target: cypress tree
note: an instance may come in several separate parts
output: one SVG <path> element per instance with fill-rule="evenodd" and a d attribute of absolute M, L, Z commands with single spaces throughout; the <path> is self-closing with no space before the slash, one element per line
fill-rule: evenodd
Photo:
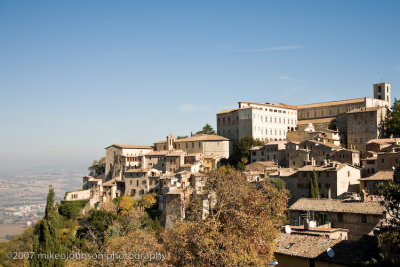
<path fill-rule="evenodd" d="M 314 170 L 313 173 L 312 177 L 310 181 L 310 196 L 308 197 L 313 198 L 318 198 L 319 192 L 317 177 L 316 173 Z"/>
<path fill-rule="evenodd" d="M 59 223 L 59 215 L 55 206 L 54 195 L 54 189 L 50 185 L 47 200 L 45 214 L 44 218 L 40 222 L 38 234 L 35 236 L 35 240 L 33 246 L 34 256 L 29 264 L 34 267 L 60 267 L 64 266 L 64 260 L 59 258 L 62 258 L 63 248 L 59 239 L 58 232 L 60 228 Z M 58 259 L 55 259 L 55 255 L 59 254 Z"/>

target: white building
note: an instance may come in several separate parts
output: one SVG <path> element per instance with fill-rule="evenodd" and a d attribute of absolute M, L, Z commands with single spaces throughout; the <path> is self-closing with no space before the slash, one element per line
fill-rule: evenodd
<path fill-rule="evenodd" d="M 235 142 L 239 141 L 242 137 L 249 136 L 264 141 L 279 141 L 286 140 L 286 132 L 295 130 L 297 126 L 297 108 L 293 106 L 282 104 L 266 103 L 266 104 L 250 102 L 239 102 L 239 107 L 236 109 L 225 110 L 217 113 L 217 131 L 219 135 L 229 138 Z"/>

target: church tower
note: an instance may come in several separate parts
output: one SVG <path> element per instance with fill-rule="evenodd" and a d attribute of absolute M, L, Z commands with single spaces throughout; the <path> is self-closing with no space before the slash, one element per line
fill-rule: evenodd
<path fill-rule="evenodd" d="M 170 151 L 174 149 L 174 145 L 175 137 L 171 134 L 170 133 L 167 137 L 167 146 L 169 151 Z"/>
<path fill-rule="evenodd" d="M 391 100 L 390 97 L 391 90 L 391 86 L 390 84 L 385 82 L 383 82 L 379 83 L 373 84 L 374 96 L 375 99 L 379 99 L 384 100 L 388 102 L 388 106 L 390 107 Z"/>

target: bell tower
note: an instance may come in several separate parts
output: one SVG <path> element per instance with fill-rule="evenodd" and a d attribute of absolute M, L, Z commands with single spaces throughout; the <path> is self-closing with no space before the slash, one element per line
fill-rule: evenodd
<path fill-rule="evenodd" d="M 174 145 L 175 137 L 171 134 L 170 133 L 167 137 L 167 147 L 169 151 L 170 151 L 174 149 Z"/>
<path fill-rule="evenodd" d="M 374 96 L 375 99 L 379 99 L 384 100 L 388 102 L 388 106 L 390 107 L 391 100 L 390 98 L 391 90 L 391 86 L 390 84 L 385 82 L 383 82 L 379 83 L 373 84 Z"/>

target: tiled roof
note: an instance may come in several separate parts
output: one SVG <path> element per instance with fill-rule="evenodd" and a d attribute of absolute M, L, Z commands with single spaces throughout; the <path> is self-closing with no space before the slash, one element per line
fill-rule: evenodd
<path fill-rule="evenodd" d="M 297 201 L 291 206 L 289 208 L 290 211 L 298 210 L 303 211 L 309 210 L 323 212 L 339 212 L 348 213 L 367 214 L 371 214 L 380 215 L 384 213 L 385 209 L 383 206 L 376 202 L 347 202 L 336 199 L 316 199 L 302 198 Z"/>
<path fill-rule="evenodd" d="M 386 144 L 394 142 L 396 142 L 400 141 L 400 138 L 386 138 L 384 139 L 372 139 L 367 142 L 367 144 L 373 143 L 382 144 Z"/>
<path fill-rule="evenodd" d="M 117 148 L 124 149 L 153 149 L 153 147 L 152 146 L 142 145 L 132 145 L 118 144 L 114 144 L 105 148 L 106 149 L 110 147 L 114 147 L 113 146 Z"/>
<path fill-rule="evenodd" d="M 357 99 L 353 99 L 334 101 L 326 102 L 316 103 L 301 105 L 297 105 L 298 109 L 301 109 L 319 107 L 328 106 L 346 104 L 358 103 L 362 103 L 364 102 L 366 98 L 355 98 Z"/>
<path fill-rule="evenodd" d="M 217 115 L 220 114 L 224 114 L 229 113 L 238 109 L 225 109 L 227 110 L 223 110 L 217 113 Z"/>
<path fill-rule="evenodd" d="M 195 135 L 191 137 L 180 139 L 175 140 L 175 143 L 184 142 L 204 141 L 229 141 L 229 139 L 218 135 L 198 134 L 200 135 Z"/>
<path fill-rule="evenodd" d="M 371 176 L 364 178 L 359 179 L 359 180 L 366 181 L 374 181 L 387 180 L 391 180 L 393 179 L 393 175 L 394 171 L 378 171 L 378 172 L 374 174 Z"/>
<path fill-rule="evenodd" d="M 361 261 L 362 263 L 378 256 L 378 250 L 376 244 L 375 237 L 371 236 L 363 236 L 359 241 L 340 240 L 338 239 L 334 240 L 319 236 L 306 235 L 281 233 L 277 239 L 277 246 L 276 253 L 290 256 L 314 259 L 318 261 L 325 262 L 335 263 L 347 265 L 359 265 Z M 334 257 L 329 257 L 327 253 L 328 247 L 332 249 L 334 253 Z"/>
<path fill-rule="evenodd" d="M 305 235 L 280 233 L 277 239 L 276 253 L 304 258 L 315 258 L 322 254 L 322 253 L 326 253 L 327 247 L 332 247 L 342 241 L 338 239 L 334 240 L 321 236 Z"/>
<path fill-rule="evenodd" d="M 162 150 L 158 151 L 152 151 L 148 153 L 145 155 L 146 157 L 151 156 L 163 156 L 168 154 L 168 151 L 166 150 Z"/>

